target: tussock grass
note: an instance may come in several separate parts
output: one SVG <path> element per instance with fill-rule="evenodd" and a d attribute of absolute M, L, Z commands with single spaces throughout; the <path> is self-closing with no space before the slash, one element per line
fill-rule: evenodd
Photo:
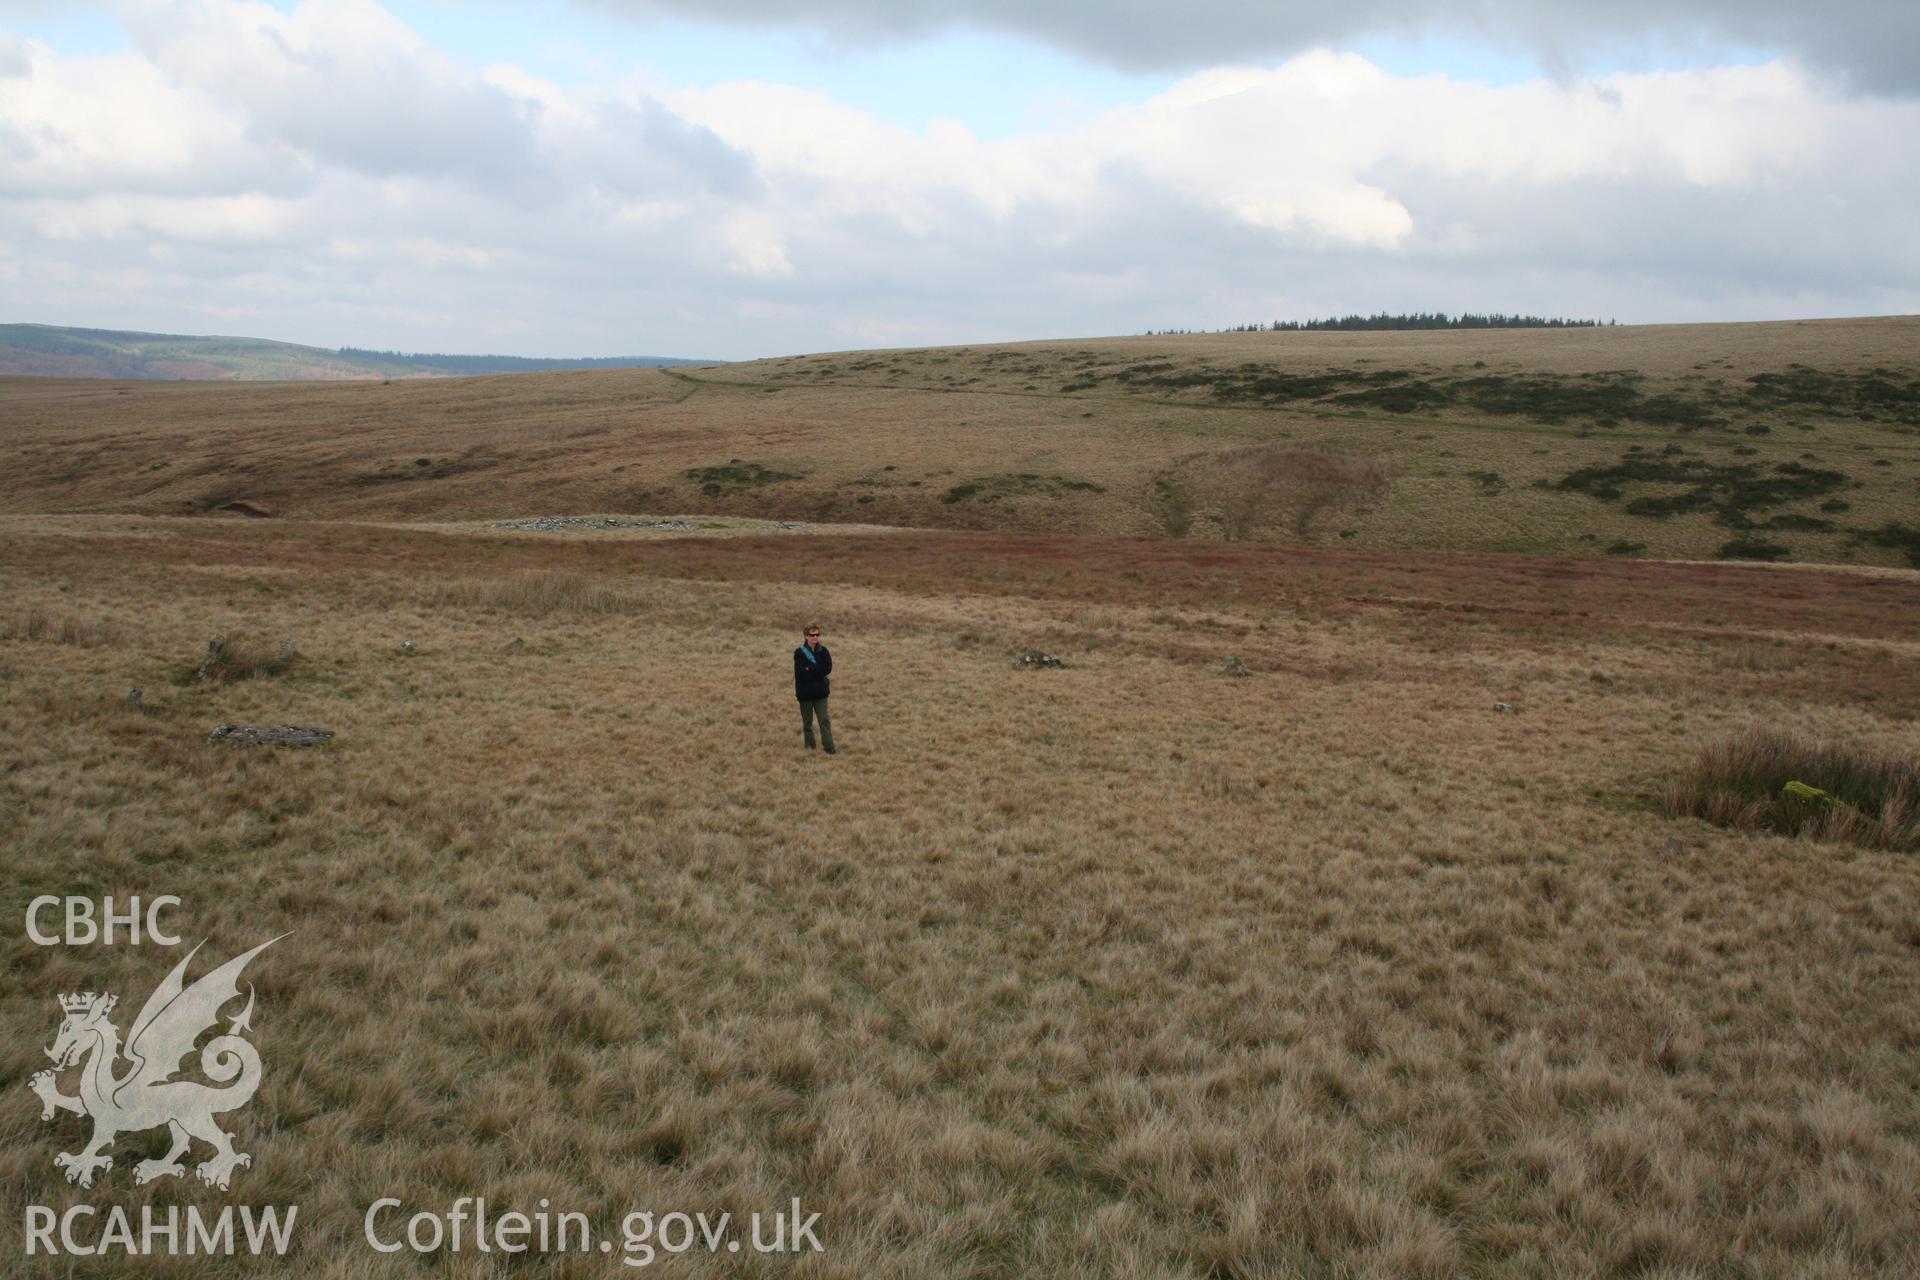
<path fill-rule="evenodd" d="M 1663 796 L 1663 808 L 1672 816 L 1698 817 L 1721 826 L 1853 843 L 1872 848 L 1906 852 L 1920 851 L 1920 758 L 1881 753 L 1847 743 L 1817 740 L 1772 730 L 1752 730 L 1703 749 L 1690 775 L 1669 785 Z M 1836 804 L 1798 802 L 1783 792 L 1789 782 L 1799 782 L 1826 792 Z"/>
<path fill-rule="evenodd" d="M 436 586 L 429 595 L 434 605 L 495 611 L 531 618 L 636 614 L 648 607 L 642 594 L 595 578 L 560 572 L 528 571 L 505 577 L 463 579 Z"/>
<path fill-rule="evenodd" d="M 69 613 L 55 614 L 41 608 L 28 608 L 8 615 L 0 624 L 0 639 L 81 647 L 114 647 L 128 642 L 129 630 L 119 622 L 98 616 L 79 617 Z"/>
<path fill-rule="evenodd" d="M 297 652 L 283 652 L 278 644 L 265 642 L 249 637 L 223 637 L 210 661 L 205 650 L 197 661 L 176 670 L 174 682 L 182 685 L 191 683 L 230 684 L 250 680 L 279 678 L 292 670 L 302 660 Z"/>
<path fill-rule="evenodd" d="M 1779 643 L 1770 644 L 1753 641 L 1745 641 L 1714 650 L 1711 660 L 1712 669 L 1717 672 L 1775 674 L 1792 670 L 1800 665 L 1799 657 L 1793 650 Z"/>
<path fill-rule="evenodd" d="M 819 1210 L 826 1255 L 792 1265 L 698 1255 L 659 1263 L 660 1275 L 983 1280 L 1005 1276 L 1455 1277 L 1506 1280 L 1639 1275 L 1908 1280 L 1920 1271 L 1920 858 L 1871 850 L 1819 859 L 1762 831 L 1697 829 L 1683 858 L 1661 853 L 1675 821 L 1630 798 L 1716 726 L 1776 714 L 1893 750 L 1920 716 L 1920 578 L 1867 573 L 994 533 L 598 540 L 313 523 L 110 519 L 15 524 L 0 541 L 0 595 L 27 608 L 97 610 L 141 639 L 126 649 L 0 641 L 0 905 L 51 892 L 182 897 L 173 921 L 210 963 L 285 932 L 256 969 L 262 1093 L 228 1122 L 253 1160 L 232 1195 L 300 1206 L 299 1254 L 271 1267 L 198 1256 L 124 1270 L 200 1280 L 613 1275 L 615 1259 L 372 1255 L 360 1235 L 367 1204 L 390 1193 L 421 1210 L 480 1194 L 498 1212 L 577 1207 L 610 1232 L 629 1211 Z M 23 1082 L 42 1067 L 63 992 L 108 988 L 135 1008 L 179 956 L 161 947 L 33 947 L 11 934 L 1 1004 L 0 1222 L 20 1223 L 23 1204 L 219 1202 L 197 1185 L 135 1187 L 130 1165 L 165 1135 L 123 1135 L 112 1172 L 83 1198 L 51 1163 L 87 1132 L 77 1116 L 42 1123 Z M 243 590 L 249 632 L 299 637 L 314 676 L 121 702 L 136 673 L 187 654 Z M 808 618 L 834 646 L 836 757 L 802 751 L 787 657 Z M 226 718 L 335 727 L 329 751 L 269 755 L 208 745 L 210 703 Z M 1796 668 L 1730 675 L 1715 654 L 1784 639 Z M 109 1273 L 115 1259 L 9 1258 L 23 1280 Z M 509 655 L 496 615 L 551 608 L 537 641 Z M 1039 676 L 1009 666 L 1028 644 L 1073 658 Z M 402 635 L 432 660 L 393 660 Z M 1260 675 L 1222 677 L 1229 654 Z"/>

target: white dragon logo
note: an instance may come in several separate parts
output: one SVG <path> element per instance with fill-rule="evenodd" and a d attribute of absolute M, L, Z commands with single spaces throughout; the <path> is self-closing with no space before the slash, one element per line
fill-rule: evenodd
<path fill-rule="evenodd" d="M 81 1152 L 56 1154 L 54 1161 L 69 1181 L 90 1188 L 96 1171 L 109 1169 L 114 1161 L 105 1152 L 119 1134 L 168 1126 L 173 1145 L 163 1158 L 139 1161 L 134 1175 L 137 1185 L 185 1172 L 180 1160 L 194 1137 L 214 1146 L 215 1155 L 195 1167 L 196 1177 L 211 1186 L 227 1190 L 234 1168 L 250 1165 L 252 1156 L 234 1151 L 231 1137 L 215 1124 L 213 1116 L 243 1107 L 254 1096 L 263 1075 L 258 1050 L 238 1033 L 249 1030 L 254 998 L 250 985 L 246 1008 L 229 1019 L 228 1034 L 216 1036 L 200 1049 L 197 1062 L 204 1075 L 223 1088 L 174 1077 L 199 1036 L 218 1022 L 221 1007 L 239 996 L 238 979 L 248 962 L 280 938 L 274 938 L 227 962 L 186 987 L 182 978 L 198 944 L 153 991 L 132 1025 L 123 1054 L 132 1067 L 116 1078 L 114 1066 L 122 1054 L 118 1030 L 108 1018 L 118 999 L 109 994 L 79 993 L 58 997 L 64 1017 L 53 1046 L 45 1051 L 56 1066 L 33 1075 L 28 1086 L 43 1101 L 42 1121 L 63 1110 L 93 1118 L 93 1136 Z M 59 1093 L 54 1075 L 83 1061 L 77 1097 Z"/>

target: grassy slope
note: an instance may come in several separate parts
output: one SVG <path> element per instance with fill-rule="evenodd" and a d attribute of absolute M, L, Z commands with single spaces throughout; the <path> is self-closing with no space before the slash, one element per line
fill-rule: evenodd
<path fill-rule="evenodd" d="M 418 376 L 399 363 L 343 357 L 322 349 L 261 339 L 155 334 L 31 325 L 0 325 L 0 372 L 55 377 L 212 380 L 337 380 Z"/>
<path fill-rule="evenodd" d="M 817 1209 L 829 1254 L 805 1272 L 688 1258 L 675 1275 L 943 1276 L 1911 1276 L 1920 1265 L 1920 872 L 1913 859 L 1728 832 L 1658 817 L 1650 796 L 1705 741 L 1758 722 L 1898 749 L 1920 713 L 1920 584 L 1913 575 L 1247 547 L 956 532 L 655 540 L 457 534 L 415 527 L 119 518 L 7 519 L 0 560 L 0 915 L 39 893 L 181 894 L 183 931 L 219 956 L 293 929 L 258 972 L 265 1087 L 230 1123 L 256 1162 L 235 1181 L 240 1200 L 301 1205 L 300 1254 L 275 1275 L 411 1277 L 421 1264 L 361 1244 L 359 1218 L 377 1195 L 442 1210 L 459 1195 L 585 1210 L 605 1232 L 627 1211 Z M 83 1133 L 72 1116 L 43 1126 L 25 1092 L 66 990 L 107 987 L 132 1004 L 176 958 L 153 949 L 46 950 L 13 940 L 0 1019 L 0 1218 L 20 1221 L 20 1203 L 219 1202 L 192 1183 L 134 1189 L 129 1167 L 155 1140 L 129 1137 L 100 1189 L 67 1189 L 49 1162 Z M 836 655 L 836 759 L 800 753 L 783 656 L 801 619 L 821 618 Z M 264 651 L 292 635 L 302 653 L 286 676 L 204 688 L 185 678 L 211 631 Z M 334 727 L 330 750 L 267 755 L 204 742 L 226 719 Z M 1009 659 L 1029 645 L 1067 654 L 1066 671 L 1013 671 Z M 195 1259 L 150 1274 L 226 1277 L 240 1267 Z M 597 1254 L 531 1274 L 607 1275 Z M 10 1274 L 52 1276 L 66 1264 L 20 1259 Z"/>
<path fill-rule="evenodd" d="M 1902 548 L 1857 544 L 1855 532 L 1920 521 L 1920 320 L 1479 333 L 1218 335 L 797 357 L 707 370 L 597 372 L 346 386 L 103 385 L 0 380 L 17 467 L 0 482 L 0 509 L 194 514 L 243 498 L 281 515 L 446 519 L 540 512 L 698 511 L 815 520 L 1134 535 L 1165 531 L 1170 493 L 1194 508 L 1192 537 L 1219 536 L 1194 477 L 1209 453 L 1263 439 L 1365 452 L 1388 460 L 1397 475 L 1391 499 L 1375 511 L 1330 522 L 1321 535 L 1368 546 L 1596 553 L 1620 543 L 1663 557 L 1708 558 L 1738 533 L 1710 509 L 1661 517 L 1630 513 L 1631 500 L 1686 492 L 1676 483 L 1630 483 L 1611 499 L 1559 487 L 1574 472 L 1632 461 L 1687 464 L 1719 477 L 1775 477 L 1782 465 L 1833 474 L 1822 491 L 1741 512 L 1747 523 L 1814 525 L 1757 532 L 1801 559 L 1906 564 Z M 1288 378 L 1332 377 L 1291 399 Z M 1436 406 L 1392 412 L 1408 389 Z M 1751 378 L 1786 378 L 1761 396 Z"/>
<path fill-rule="evenodd" d="M 23 324 L 0 324 L 0 373 L 44 377 L 211 381 L 358 381 L 442 376 L 444 372 L 409 361 L 382 358 L 373 354 L 348 355 L 325 349 L 255 338 L 158 334 Z"/>

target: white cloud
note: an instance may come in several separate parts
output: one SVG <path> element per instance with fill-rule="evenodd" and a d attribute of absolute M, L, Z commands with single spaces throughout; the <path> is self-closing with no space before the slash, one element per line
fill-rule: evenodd
<path fill-rule="evenodd" d="M 1017 34 L 1120 67 L 1175 70 L 1290 56 L 1308 48 L 1378 35 L 1462 37 L 1531 53 L 1547 70 L 1577 65 L 1577 55 L 1603 50 L 1618 54 L 1657 49 L 1702 52 L 1730 45 L 1794 56 L 1869 92 L 1920 93 L 1920 6 L 1898 0 L 1624 0 L 1368 0 L 1187 0 L 1105 0 L 1101 3 L 1036 3 L 1032 0 L 582 0 L 591 7 L 643 17 L 666 14 L 754 26 L 776 25 L 821 31 L 840 41 L 866 43 L 913 38 L 951 27 L 966 26 Z"/>
<path fill-rule="evenodd" d="M 772 279 L 790 277 L 793 272 L 781 223 L 763 211 L 746 210 L 731 215 L 721 227 L 720 238 L 730 268 L 739 275 Z"/>
<path fill-rule="evenodd" d="M 39 235 L 49 240 L 79 241 L 121 239 L 133 236 L 154 236 L 169 241 L 224 246 L 246 245 L 279 241 L 299 214 L 301 209 L 293 202 L 255 193 L 226 196 L 171 197 L 148 195 L 105 195 L 79 200 L 38 201 L 34 226 Z"/>
<path fill-rule="evenodd" d="M 12 32 L 0 30 L 0 79 L 28 74 L 32 67 L 33 47 L 26 39 Z"/>
<path fill-rule="evenodd" d="M 289 14 L 258 4 L 182 0 L 131 17 L 139 53 L 74 59 L 29 44 L 24 73 L 0 79 L 0 239 L 16 268 L 8 293 L 19 318 L 157 328 L 193 327 L 195 315 L 293 340 L 434 349 L 515 347 L 527 354 L 754 354 L 869 341 L 930 342 L 1132 331 L 1378 308 L 1524 309 L 1652 320 L 1920 309 L 1920 252 L 1907 222 L 1920 175 L 1920 102 L 1846 95 L 1793 62 L 1489 87 L 1436 76 L 1397 77 L 1354 55 L 1312 49 L 1275 66 L 1211 67 L 1070 129 L 984 140 L 950 119 L 917 131 L 880 120 L 815 90 L 753 81 L 677 90 L 631 83 L 559 87 L 509 64 L 474 68 L 436 49 L 368 0 L 311 0 Z"/>
<path fill-rule="evenodd" d="M 243 125 L 206 93 L 178 83 L 146 59 L 133 54 L 63 59 L 42 45 L 30 43 L 24 71 L 0 81 L 0 196 L 63 195 L 83 198 L 106 190 L 200 194 L 250 187 L 282 189 L 302 182 L 304 167 L 290 151 L 248 140 Z"/>
<path fill-rule="evenodd" d="M 287 14 L 262 3 L 229 3 L 224 0 L 175 0 L 126 8 L 126 27 L 154 68 L 242 113 L 251 138 L 291 147 L 317 160 L 373 174 L 449 174 L 495 185 L 539 177 L 527 102 L 491 84 L 476 70 L 428 46 L 400 20 L 370 0 L 308 0 Z"/>

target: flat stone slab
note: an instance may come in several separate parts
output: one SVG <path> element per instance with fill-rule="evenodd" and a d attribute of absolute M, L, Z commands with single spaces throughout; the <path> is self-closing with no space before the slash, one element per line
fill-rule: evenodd
<path fill-rule="evenodd" d="M 293 726 L 261 726 L 222 724 L 214 729 L 209 737 L 209 742 L 222 742 L 243 746 L 270 746 L 309 747 L 325 745 L 331 742 L 335 732 L 324 728 Z"/>
<path fill-rule="evenodd" d="M 529 531 L 557 531 L 572 528 L 611 529 L 659 529 L 679 531 L 690 531 L 696 527 L 690 522 L 680 519 L 665 519 L 659 520 L 562 516 L 549 516 L 491 522 L 488 527 Z"/>
<path fill-rule="evenodd" d="M 809 529 L 809 525 L 798 521 L 731 518 L 710 519 L 566 516 L 542 516 L 519 519 L 488 521 L 483 527 L 518 531 L 555 532 L 580 529 L 603 530 L 643 530 L 694 533 L 709 535 L 728 533 L 749 534 L 774 530 L 793 531 Z M 873 528 L 877 526 L 844 526 L 848 528 Z"/>

